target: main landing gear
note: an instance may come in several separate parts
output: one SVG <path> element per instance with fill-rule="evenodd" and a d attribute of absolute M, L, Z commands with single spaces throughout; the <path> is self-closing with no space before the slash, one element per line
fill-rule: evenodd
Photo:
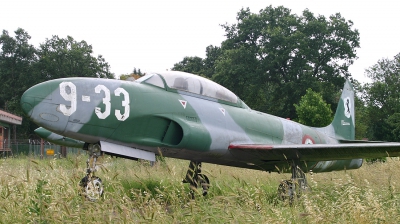
<path fill-rule="evenodd" d="M 292 176 L 290 180 L 285 180 L 281 182 L 278 188 L 278 195 L 281 200 L 287 200 L 291 203 L 301 195 L 301 193 L 311 188 L 308 186 L 305 174 L 299 167 L 298 165 L 298 161 L 296 162 L 292 161 L 291 168 Z"/>
<path fill-rule="evenodd" d="M 192 199 L 194 199 L 195 195 L 195 191 L 200 187 L 202 188 L 202 195 L 205 196 L 207 195 L 210 184 L 209 180 L 207 176 L 201 173 L 201 162 L 191 161 L 185 178 L 182 183 L 189 183 L 190 185 L 190 191 Z"/>
<path fill-rule="evenodd" d="M 89 157 L 86 163 L 87 164 L 86 175 L 80 182 L 80 184 L 79 184 L 82 188 L 82 194 L 91 201 L 95 201 L 99 199 L 100 199 L 103 194 L 103 187 L 102 180 L 98 177 L 94 175 L 94 174 L 96 170 L 96 163 L 98 158 L 102 155 L 101 146 L 98 144 L 90 144 L 86 146 L 89 154 Z"/>

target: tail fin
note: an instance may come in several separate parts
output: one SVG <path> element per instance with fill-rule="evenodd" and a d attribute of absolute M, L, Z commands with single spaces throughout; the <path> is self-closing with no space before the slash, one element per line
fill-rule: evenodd
<path fill-rule="evenodd" d="M 326 128 L 331 128 L 333 127 L 336 139 L 351 140 L 355 140 L 355 121 L 354 92 L 353 87 L 351 83 L 346 79 L 338 105 L 334 118 L 331 124 Z"/>

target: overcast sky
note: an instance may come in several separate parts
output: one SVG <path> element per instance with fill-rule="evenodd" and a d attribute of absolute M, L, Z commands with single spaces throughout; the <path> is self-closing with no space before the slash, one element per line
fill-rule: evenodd
<path fill-rule="evenodd" d="M 224 31 L 219 25 L 227 23 L 232 24 L 236 22 L 236 14 L 242 8 L 249 7 L 252 12 L 256 13 L 269 5 L 276 7 L 282 5 L 298 15 L 307 8 L 316 15 L 321 14 L 327 16 L 340 12 L 344 18 L 354 22 L 354 27 L 360 31 L 361 47 L 357 51 L 358 59 L 350 68 L 351 74 L 361 82 L 365 82 L 364 70 L 383 58 L 393 58 L 400 50 L 400 32 L 399 25 L 400 17 L 399 8 L 400 4 L 394 0 L 366 1 L 342 0 L 241 0 L 232 0 L 228 1 L 218 0 L 172 0 L 168 1 L 156 0 L 114 0 L 110 1 L 94 0 L 10 0 L 0 3 L 0 29 L 9 31 L 12 36 L 18 27 L 25 29 L 32 36 L 31 43 L 36 46 L 55 35 L 64 38 L 68 35 L 73 37 L 77 41 L 84 40 L 93 46 L 95 56 L 102 54 L 111 67 L 111 71 L 117 75 L 131 73 L 135 67 L 144 72 L 165 70 L 172 68 L 174 63 L 181 61 L 185 56 L 194 56 L 205 57 L 205 50 L 208 45 L 214 45 L 219 46 L 224 39 Z"/>

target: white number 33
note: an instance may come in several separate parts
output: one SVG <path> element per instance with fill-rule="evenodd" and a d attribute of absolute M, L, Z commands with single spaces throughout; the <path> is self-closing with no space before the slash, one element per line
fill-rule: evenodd
<path fill-rule="evenodd" d="M 63 82 L 59 84 L 60 90 L 60 95 L 67 101 L 71 101 L 71 106 L 67 106 L 63 104 L 60 104 L 60 110 L 63 114 L 67 116 L 71 116 L 75 112 L 77 108 L 77 97 L 76 86 L 71 82 Z M 106 119 L 110 115 L 111 107 L 111 103 L 110 90 L 106 86 L 102 85 L 97 85 L 95 88 L 95 93 L 99 93 L 104 92 L 104 97 L 101 102 L 106 106 L 103 112 L 100 107 L 95 107 L 95 113 L 99 119 Z M 123 121 L 129 117 L 130 113 L 130 100 L 128 92 L 122 88 L 117 88 L 114 92 L 114 96 L 119 96 L 122 94 L 124 98 L 122 102 L 122 107 L 124 108 L 124 112 L 125 113 L 121 114 L 121 110 L 117 109 L 115 111 L 115 116 L 118 120 Z"/>

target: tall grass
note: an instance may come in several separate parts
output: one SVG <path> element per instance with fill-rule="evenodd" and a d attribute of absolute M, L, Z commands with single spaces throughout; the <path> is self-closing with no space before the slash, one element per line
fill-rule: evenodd
<path fill-rule="evenodd" d="M 359 170 L 306 175 L 313 191 L 305 193 L 291 205 L 278 199 L 277 190 L 280 181 L 289 178 L 290 174 L 279 174 L 207 164 L 203 164 L 203 171 L 211 180 L 211 187 L 207 196 L 202 198 L 200 189 L 195 200 L 191 200 L 189 186 L 181 182 L 186 173 L 189 162 L 180 160 L 168 159 L 152 167 L 148 163 L 104 157 L 101 168 L 96 174 L 102 179 L 105 186 L 105 196 L 96 202 L 89 201 L 79 194 L 79 181 L 85 174 L 86 156 L 81 155 L 60 159 L 35 160 L 28 157 L 4 159 L 0 161 L 0 223 L 74 223 L 78 222 L 101 223 L 134 223 L 147 222 L 170 223 L 197 223 L 201 222 L 220 223 L 316 223 L 324 222 L 345 223 L 398 223 L 400 219 L 400 178 L 397 172 L 400 168 L 400 160 L 390 158 L 386 163 L 366 164 Z"/>

